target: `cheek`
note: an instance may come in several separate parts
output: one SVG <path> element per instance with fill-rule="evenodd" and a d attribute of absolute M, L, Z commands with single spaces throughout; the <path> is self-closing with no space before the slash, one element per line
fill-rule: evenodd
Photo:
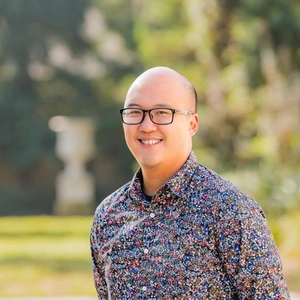
<path fill-rule="evenodd" d="M 123 127 L 124 137 L 127 144 L 128 144 L 130 135 L 130 131 L 124 126 Z"/>
<path fill-rule="evenodd" d="M 182 139 L 188 136 L 189 135 L 188 128 L 184 125 L 186 124 L 182 124 L 177 126 L 172 129 L 172 134 L 173 138 L 177 138 L 178 140 L 179 136 L 181 140 Z"/>
<path fill-rule="evenodd" d="M 170 141 L 174 150 L 179 151 L 186 149 L 184 148 L 188 146 L 189 146 L 191 137 L 188 129 L 186 126 L 182 125 L 183 126 L 178 126 L 172 130 L 172 134 L 168 135 L 173 137 L 169 139 L 171 140 Z"/>
<path fill-rule="evenodd" d="M 131 148 L 132 143 L 133 145 L 133 141 L 134 141 L 136 136 L 134 128 L 129 127 L 125 126 L 123 127 L 124 131 L 124 136 L 126 143 L 129 148 Z"/>
<path fill-rule="evenodd" d="M 132 137 L 133 129 L 134 128 L 127 126 L 129 125 L 123 125 L 123 130 L 125 138 L 126 139 L 128 139 L 131 135 Z"/>

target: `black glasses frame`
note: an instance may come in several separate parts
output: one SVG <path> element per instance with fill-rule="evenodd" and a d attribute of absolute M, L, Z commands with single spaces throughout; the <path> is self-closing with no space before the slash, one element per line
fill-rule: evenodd
<path fill-rule="evenodd" d="M 150 120 L 155 124 L 160 125 L 168 125 L 172 123 L 174 119 L 174 114 L 176 113 L 185 115 L 189 115 L 196 114 L 190 111 L 167 108 L 155 108 L 147 110 L 142 109 L 138 108 L 122 108 L 124 109 L 120 109 L 121 118 L 123 123 L 129 125 L 135 125 L 140 124 L 143 122 L 146 113 L 149 113 Z M 150 113 L 154 110 L 158 110 L 161 109 L 168 110 L 172 112 L 172 118 L 170 122 L 166 123 L 162 123 L 156 122 L 153 120 L 153 115 Z M 133 109 L 138 110 L 143 112 L 143 116 L 140 122 L 132 123 L 128 123 L 124 121 L 123 115 L 124 111 L 128 110 L 132 110 Z"/>

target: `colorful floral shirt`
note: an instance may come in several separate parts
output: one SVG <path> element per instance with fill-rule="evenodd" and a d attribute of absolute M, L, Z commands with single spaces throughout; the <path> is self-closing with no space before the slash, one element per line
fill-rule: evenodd
<path fill-rule="evenodd" d="M 141 170 L 137 171 L 132 180 L 105 199 L 96 210 L 91 231 L 91 245 L 95 286 L 100 299 L 251 299 L 290 299 L 285 281 L 283 277 L 280 258 L 263 212 L 258 204 L 242 192 L 233 184 L 212 171 L 197 163 L 195 156 L 192 152 L 190 157 L 180 170 L 162 187 L 154 194 L 150 202 L 143 195 L 141 187 L 142 177 Z"/>

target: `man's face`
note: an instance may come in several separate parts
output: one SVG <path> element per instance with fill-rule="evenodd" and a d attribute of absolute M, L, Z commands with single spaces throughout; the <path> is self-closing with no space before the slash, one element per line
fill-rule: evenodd
<path fill-rule="evenodd" d="M 180 168 L 187 158 L 191 150 L 192 146 L 191 136 L 197 131 L 198 119 L 196 115 L 184 115 L 175 113 L 173 123 L 166 125 L 160 125 L 154 124 L 151 120 L 147 112 L 142 124 L 130 125 L 123 124 L 126 143 L 142 169 L 167 168 L 171 171 L 174 167 L 174 173 Z M 186 92 L 182 86 L 163 76 L 159 78 L 156 77 L 144 80 L 132 86 L 127 95 L 124 107 L 139 108 L 148 110 L 154 108 L 171 108 L 185 110 L 189 110 L 189 107 L 184 99 Z"/>

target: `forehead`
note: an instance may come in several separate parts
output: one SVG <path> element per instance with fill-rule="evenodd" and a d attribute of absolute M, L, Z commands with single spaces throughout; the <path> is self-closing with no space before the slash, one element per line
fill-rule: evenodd
<path fill-rule="evenodd" d="M 125 100 L 125 107 L 140 107 L 144 108 L 161 107 L 177 107 L 183 100 L 184 94 L 183 96 L 182 88 L 173 82 L 167 82 L 163 80 L 154 80 L 146 82 L 134 84 L 130 87 Z"/>
<path fill-rule="evenodd" d="M 166 103 L 161 103 L 149 102 L 145 102 L 141 101 L 143 102 L 128 102 L 128 104 L 125 103 L 125 107 L 128 108 L 140 108 L 144 109 L 157 108 L 172 108 L 173 106 L 173 105 Z"/>
<path fill-rule="evenodd" d="M 161 95 L 157 95 L 151 94 L 151 96 L 148 96 L 144 94 L 139 95 L 137 94 L 132 97 L 128 97 L 125 102 L 125 107 L 134 107 L 148 109 L 157 107 L 158 108 L 166 108 L 171 107 L 178 106 L 177 101 L 175 101 L 170 97 L 161 97 Z"/>

